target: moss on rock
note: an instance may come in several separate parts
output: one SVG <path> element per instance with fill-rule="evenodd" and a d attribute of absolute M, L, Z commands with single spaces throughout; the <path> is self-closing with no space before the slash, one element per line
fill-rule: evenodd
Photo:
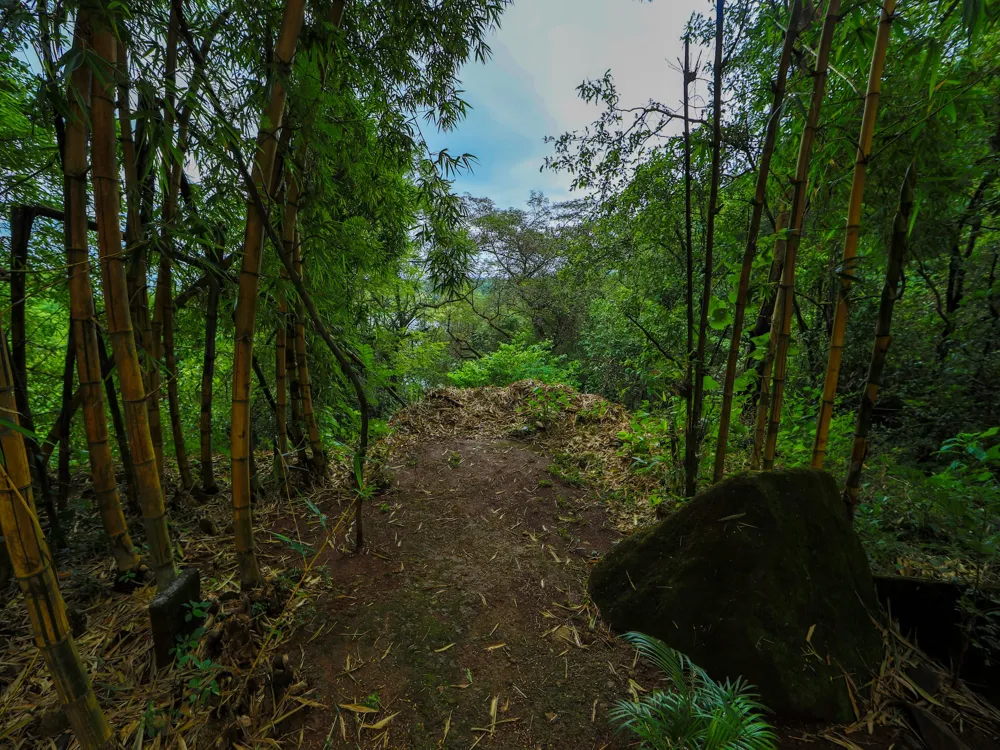
<path fill-rule="evenodd" d="M 619 543 L 592 571 L 588 589 L 607 621 L 618 631 L 636 630 L 657 637 L 690 657 L 716 679 L 744 677 L 756 685 L 765 704 L 780 715 L 848 722 L 855 717 L 844 675 L 860 690 L 880 662 L 883 644 L 870 618 L 879 612 L 871 573 L 865 553 L 851 526 L 834 480 L 824 472 L 808 469 L 738 475 L 707 490 L 664 521 Z"/>

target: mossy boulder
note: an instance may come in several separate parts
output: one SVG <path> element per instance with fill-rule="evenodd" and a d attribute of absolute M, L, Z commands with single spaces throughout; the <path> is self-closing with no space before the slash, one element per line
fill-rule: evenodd
<path fill-rule="evenodd" d="M 854 714 L 845 676 L 861 691 L 883 656 L 881 637 L 871 618 L 879 613 L 872 576 L 864 550 L 852 528 L 834 480 L 825 472 L 804 469 L 739 475 L 706 490 L 661 523 L 620 542 L 593 570 L 588 587 L 605 620 L 618 632 L 636 630 L 656 637 L 691 658 L 716 679 L 744 677 L 756 686 L 764 703 L 779 715 L 836 721 L 853 721 Z"/>

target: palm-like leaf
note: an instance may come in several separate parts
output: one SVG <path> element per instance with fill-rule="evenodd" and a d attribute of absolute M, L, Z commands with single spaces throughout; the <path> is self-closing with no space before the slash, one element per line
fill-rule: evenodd
<path fill-rule="evenodd" d="M 655 638 L 631 631 L 622 637 L 639 651 L 640 655 L 664 674 L 669 684 L 668 690 L 655 690 L 636 700 L 620 700 L 610 713 L 612 722 L 618 725 L 619 731 L 628 731 L 648 750 L 772 750 L 775 746 L 775 734 L 762 716 L 766 710 L 749 684 L 741 679 L 717 683 L 687 657 Z"/>

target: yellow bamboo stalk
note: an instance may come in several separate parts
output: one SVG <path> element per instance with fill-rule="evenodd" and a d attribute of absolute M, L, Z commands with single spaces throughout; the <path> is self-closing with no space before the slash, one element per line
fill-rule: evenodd
<path fill-rule="evenodd" d="M 801 239 L 808 185 L 809 162 L 826 88 L 830 54 L 835 27 L 839 20 L 840 0 L 829 0 L 817 55 L 812 96 L 800 142 L 795 174 L 792 185 L 791 225 L 786 243 L 785 256 L 776 304 L 781 306 L 780 328 L 776 342 L 773 381 L 770 402 L 770 418 L 764 445 L 763 466 L 765 470 L 773 469 L 786 378 L 787 354 L 790 342 L 791 321 L 794 304 L 794 286 L 796 255 Z"/>
<path fill-rule="evenodd" d="M 263 224 L 255 205 L 248 195 L 243 256 L 235 314 L 235 334 L 231 434 L 231 450 L 234 535 L 242 588 L 254 588 L 263 582 L 255 554 L 252 525 L 250 469 L 251 451 L 250 418 L 250 395 L 252 375 L 253 340 L 261 264 L 263 253 Z M 287 92 L 283 78 L 290 74 L 290 66 L 302 25 L 305 5 L 304 0 L 288 0 L 274 50 L 276 68 L 269 100 L 259 128 L 252 177 L 257 190 L 265 195 L 271 183 L 277 147 L 277 133 L 282 123 Z"/>
<path fill-rule="evenodd" d="M 828 361 L 811 463 L 814 468 L 822 468 L 827 450 L 830 424 L 837 391 L 845 338 L 848 309 L 848 298 L 854 278 L 867 164 L 870 156 L 881 88 L 881 82 L 895 8 L 896 0 L 884 0 L 871 63 L 860 135 L 857 148 L 849 204 L 843 255 L 839 272 L 840 286 L 830 341 Z"/>
<path fill-rule="evenodd" d="M 154 341 L 159 341 L 159 335 L 154 336 L 154 322 L 150 315 L 149 302 L 147 251 L 141 207 L 141 189 L 135 140 L 132 130 L 127 59 L 127 49 L 120 39 L 116 45 L 116 67 L 118 71 L 118 102 L 120 135 L 125 183 L 126 209 L 126 251 L 129 262 L 127 277 L 127 294 L 134 334 L 140 346 L 137 353 L 146 400 L 147 419 L 156 462 L 159 486 L 164 490 L 164 475 L 162 449 L 162 421 L 159 406 L 159 359 L 158 348 Z M 163 324 L 156 320 L 157 332 Z"/>
<path fill-rule="evenodd" d="M 77 372 L 83 396 L 82 408 L 96 504 L 119 571 L 126 572 L 139 565 L 139 558 L 131 541 L 120 501 L 109 439 L 103 393 L 103 383 L 96 327 L 88 248 L 87 205 L 87 132 L 86 119 L 91 81 L 90 69 L 82 64 L 72 72 L 68 93 L 69 115 L 66 122 L 63 165 L 67 185 L 65 219 L 71 317 L 76 353 Z M 77 16 L 76 43 L 82 49 L 89 31 L 88 13 L 82 12 Z"/>
<path fill-rule="evenodd" d="M 151 561 L 159 589 L 165 588 L 176 576 L 159 475 L 149 429 L 146 401 L 130 315 L 125 265 L 119 221 L 120 203 L 113 94 L 117 45 L 110 27 L 111 18 L 102 18 L 94 27 L 93 48 L 97 68 L 94 80 L 91 119 L 93 131 L 92 176 L 98 230 L 99 250 L 108 329 L 112 342 L 126 420 L 129 442 L 133 452 L 138 497 L 144 520 Z"/>
<path fill-rule="evenodd" d="M 5 421 L 0 424 L 0 443 L 3 449 L 5 467 L 0 467 L 0 532 L 5 538 L 11 566 L 23 592 L 36 647 L 41 651 L 68 721 L 83 750 L 95 750 L 112 747 L 112 733 L 94 693 L 86 670 L 73 639 L 51 556 L 38 523 L 31 496 L 31 478 L 22 434 L 11 426 L 19 423 L 5 333 L 0 320 L 0 411 Z"/>

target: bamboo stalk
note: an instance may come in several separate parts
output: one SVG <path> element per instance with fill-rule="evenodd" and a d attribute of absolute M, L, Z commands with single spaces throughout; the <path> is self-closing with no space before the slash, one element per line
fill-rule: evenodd
<path fill-rule="evenodd" d="M 882 380 L 882 375 L 891 341 L 891 325 L 894 305 L 898 297 L 898 288 L 908 244 L 909 224 L 913 206 L 916 177 L 915 167 L 911 164 L 906 173 L 901 189 L 898 208 L 894 218 L 885 282 L 882 289 L 875 331 L 875 339 L 869 367 L 866 388 L 861 397 L 857 415 L 851 459 L 845 487 L 844 500 L 852 517 L 857 505 L 872 416 Z"/>
<path fill-rule="evenodd" d="M 98 225 L 99 250 L 108 327 L 118 371 L 129 441 L 133 453 L 139 502 L 142 511 L 151 560 L 159 590 L 165 588 L 176 576 L 159 475 L 150 434 L 146 400 L 130 314 L 125 266 L 119 223 L 120 200 L 116 152 L 114 106 L 112 95 L 117 48 L 115 39 L 107 24 L 111 19 L 101 19 L 106 22 L 94 27 L 93 48 L 97 65 L 91 112 L 93 135 L 92 176 Z"/>
<path fill-rule="evenodd" d="M 692 178 L 692 161 L 689 110 L 690 106 L 689 87 L 695 75 L 690 68 L 690 36 L 686 35 L 684 40 L 683 95 L 683 122 L 685 205 L 686 308 L 685 405 L 686 409 L 685 436 L 685 497 L 691 497 L 695 494 L 698 470 L 696 430 L 693 419 L 693 391 L 695 347 L 694 342 L 694 290 L 693 251 Z"/>
<path fill-rule="evenodd" d="M 722 93 L 724 14 L 724 0 L 717 0 L 715 24 L 715 55 L 713 69 L 713 103 L 712 148 L 710 189 L 705 240 L 705 251 L 702 294 L 698 330 L 698 339 L 695 366 L 694 390 L 690 431 L 694 446 L 696 474 L 699 464 L 702 430 L 702 417 L 704 406 L 704 383 L 707 372 L 706 351 L 708 327 L 708 314 L 711 295 L 716 218 L 719 211 L 719 188 L 721 168 L 721 139 L 722 117 L 721 103 Z"/>
<path fill-rule="evenodd" d="M 173 290 L 171 253 L 173 225 L 178 214 L 178 201 L 183 163 L 187 148 L 187 121 L 182 117 L 178 125 L 177 144 L 177 158 L 173 157 L 168 149 L 164 150 L 165 170 L 168 176 L 168 184 L 164 194 L 160 271 L 158 276 L 157 297 L 162 323 L 162 343 L 167 383 L 168 410 L 175 455 L 181 482 L 181 491 L 186 494 L 193 488 L 194 482 L 185 441 L 180 411 L 175 343 Z M 165 64 L 165 90 L 164 119 L 167 138 L 172 139 L 175 116 L 175 99 L 178 33 L 176 8 L 171 5 Z"/>
<path fill-rule="evenodd" d="M 291 491 L 287 461 L 288 452 L 287 397 L 287 349 L 288 307 L 285 286 L 287 282 L 287 273 L 282 265 L 280 272 L 281 281 L 278 288 L 278 318 L 276 328 L 275 361 L 276 467 L 283 494 L 290 496 Z M 290 219 L 289 214 L 295 210 L 288 190 L 285 199 L 285 214 L 282 227 L 283 239 L 288 245 L 286 252 L 289 252 L 294 241 L 294 218 Z M 292 180 L 286 171 L 286 185 L 290 185 Z"/>
<path fill-rule="evenodd" d="M 138 345 L 137 355 L 146 401 L 147 423 L 155 459 L 159 490 L 164 494 L 164 478 L 162 448 L 162 422 L 159 406 L 159 362 L 153 320 L 150 315 L 148 280 L 148 242 L 144 231 L 143 208 L 143 192 L 148 193 L 151 185 L 140 180 L 139 153 L 149 154 L 148 138 L 142 138 L 142 149 L 137 148 L 131 122 L 127 49 L 120 39 L 116 44 L 116 65 L 119 74 L 117 86 L 120 134 L 125 182 L 126 208 L 126 254 L 129 260 L 126 285 L 133 337 Z"/>
<path fill-rule="evenodd" d="M 22 434 L 10 426 L 19 424 L 13 385 L 13 375 L 7 353 L 6 336 L 0 320 L 0 413 L 5 419 L 0 425 L 0 444 L 3 448 L 5 467 L 0 467 L 0 533 L 4 537 L 11 566 L 23 592 L 36 647 L 41 651 L 66 716 L 80 746 L 86 750 L 96 750 L 112 747 L 112 733 L 98 702 L 72 636 L 63 600 L 59 590 L 51 555 L 41 533 L 31 495 L 31 478 Z"/>
<path fill-rule="evenodd" d="M 320 477 L 326 472 L 326 457 L 323 449 L 313 406 L 311 383 L 309 374 L 305 330 L 305 314 L 303 301 L 299 298 L 296 303 L 296 337 L 295 342 L 300 388 L 303 408 L 302 413 L 307 429 L 312 455 L 312 464 L 314 472 Z M 292 249 L 293 264 L 300 277 L 304 279 L 304 269 L 297 234 Z"/>
<path fill-rule="evenodd" d="M 754 438 L 750 461 L 750 468 L 755 471 L 761 468 L 762 453 L 766 432 L 770 400 L 770 391 L 776 345 L 777 333 L 783 319 L 783 307 L 780 295 L 775 291 L 770 318 L 767 351 L 761 366 L 758 387 L 758 400 L 755 418 Z M 789 210 L 784 210 L 777 216 L 776 227 L 777 237 L 774 244 L 771 279 L 777 285 L 782 272 L 787 242 L 784 231 L 787 227 L 789 219 Z"/>
<path fill-rule="evenodd" d="M 118 393 L 116 389 L 114 379 L 111 374 L 112 364 L 101 330 L 97 327 L 98 351 L 107 405 L 110 413 L 120 455 L 125 472 L 129 502 L 134 511 L 139 512 L 138 500 L 136 494 L 135 474 L 123 416 L 118 401 Z"/>
<path fill-rule="evenodd" d="M 793 0 L 774 85 L 774 93 L 759 162 L 753 205 L 738 285 L 729 351 L 723 387 L 723 394 L 713 472 L 713 481 L 717 482 L 723 479 L 736 374 L 751 272 L 757 249 L 757 241 L 762 217 L 771 162 L 777 138 L 788 73 L 795 41 L 800 24 L 801 0 Z"/>
<path fill-rule="evenodd" d="M 895 9 L 896 0 L 884 0 L 872 57 L 860 135 L 857 148 L 849 204 L 845 240 L 839 276 L 840 284 L 830 341 L 829 354 L 811 464 L 815 468 L 822 468 L 827 450 L 830 424 L 836 396 L 844 346 L 848 308 L 848 299 L 854 278 L 867 164 L 870 156 L 881 88 L 881 82 Z"/>
<path fill-rule="evenodd" d="M 28 253 L 33 223 L 37 216 L 52 217 L 47 207 L 15 205 L 11 209 L 10 232 L 10 247 L 11 349 L 10 353 L 17 403 L 22 425 L 33 434 L 37 432 L 28 395 L 28 379 L 26 359 L 26 280 L 28 265 Z M 26 442 L 29 460 L 35 472 L 35 481 L 46 508 L 54 508 L 49 479 L 37 437 L 29 437 Z M 62 212 L 52 212 L 62 219 Z"/>
<path fill-rule="evenodd" d="M 239 566 L 241 585 L 244 589 L 254 588 L 263 582 L 254 548 L 251 509 L 250 463 L 251 459 L 250 406 L 253 342 L 264 234 L 262 218 L 248 196 L 243 256 L 235 315 L 235 334 L 232 403 L 231 448 L 234 538 Z M 258 132 L 252 179 L 255 189 L 266 195 L 271 182 L 277 148 L 277 132 L 282 122 L 287 92 L 283 78 L 288 75 L 304 16 L 305 0 L 288 0 L 274 50 L 274 58 L 278 69 L 273 81 L 270 98 Z"/>
<path fill-rule="evenodd" d="M 302 408 L 301 391 L 299 386 L 297 358 L 295 351 L 296 326 L 297 316 L 293 310 L 289 315 L 289 325 L 286 340 L 291 341 L 291 346 L 287 346 L 286 357 L 286 368 L 290 397 L 290 420 L 288 424 L 288 433 L 295 450 L 297 465 L 304 468 L 308 466 L 308 459 L 306 451 L 306 442 L 302 429 L 303 420 L 301 416 Z"/>
<path fill-rule="evenodd" d="M 209 287 L 207 305 L 201 392 L 200 421 L 200 447 L 201 457 L 200 476 L 203 490 L 208 494 L 216 494 L 219 489 L 214 476 L 214 463 L 212 445 L 212 408 L 214 381 L 214 368 L 220 292 L 220 283 L 215 274 L 209 272 Z M 217 252 L 213 257 L 218 258 Z"/>
<path fill-rule="evenodd" d="M 57 476 L 59 488 L 57 501 L 58 505 L 58 512 L 63 512 L 67 508 L 71 482 L 70 461 L 71 446 L 70 441 L 73 416 L 75 412 L 67 407 L 74 395 L 73 384 L 74 365 L 76 357 L 76 330 L 72 323 L 72 315 L 70 321 L 62 377 L 61 400 L 62 404 L 60 415 L 62 422 L 59 440 L 59 450 Z M 51 532 L 54 538 L 54 547 L 61 548 L 66 545 L 59 528 L 58 513 L 48 509 L 52 526 Z"/>
<path fill-rule="evenodd" d="M 780 305 L 781 313 L 773 367 L 773 381 L 770 402 L 770 414 L 763 452 L 763 469 L 773 469 L 787 371 L 787 354 L 790 342 L 791 322 L 794 305 L 794 286 L 796 257 L 801 238 L 808 185 L 809 162 L 826 88 L 830 53 L 835 27 L 839 20 L 840 0 L 829 0 L 822 30 L 814 73 L 814 84 L 810 104 L 800 142 L 795 174 L 792 185 L 791 225 L 787 240 L 776 308 Z"/>
<path fill-rule="evenodd" d="M 72 72 L 68 93 L 69 113 L 65 127 L 65 150 L 63 162 L 67 197 L 65 226 L 71 315 L 78 379 L 84 394 L 82 406 L 95 499 L 104 529 L 110 540 L 111 550 L 119 572 L 123 573 L 134 569 L 139 563 L 139 557 L 131 541 L 120 501 L 109 438 L 103 393 L 101 358 L 99 352 L 88 249 L 87 204 L 87 144 L 86 113 L 92 74 L 87 66 L 80 66 Z M 80 13 L 77 19 L 76 37 L 82 49 L 89 19 L 86 13 Z"/>

